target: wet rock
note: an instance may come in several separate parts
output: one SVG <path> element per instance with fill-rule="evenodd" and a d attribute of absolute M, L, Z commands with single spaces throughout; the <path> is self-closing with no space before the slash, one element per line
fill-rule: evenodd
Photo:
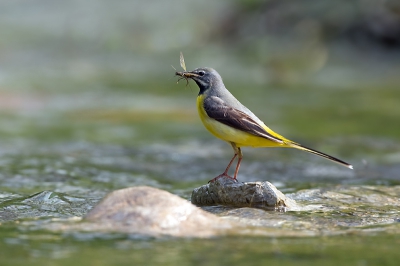
<path fill-rule="evenodd" d="M 189 202 L 181 198 L 166 191 L 149 187 L 144 186 L 140 187 L 133 187 L 115 191 L 107 195 L 94 209 L 89 212 L 85 218 L 86 221 L 94 222 L 94 224 L 85 226 L 83 230 L 94 230 L 135 233 L 154 236 L 165 235 L 184 237 L 207 237 L 223 233 L 226 229 L 230 228 L 230 223 L 212 214 L 202 210 Z"/>
<path fill-rule="evenodd" d="M 220 205 L 238 207 L 252 207 L 261 208 L 269 210 L 284 210 L 292 208 L 296 206 L 295 200 L 288 198 L 273 185 L 267 181 L 263 182 L 259 182 L 237 183 L 226 177 L 222 177 L 213 182 L 209 183 L 193 190 L 191 198 L 192 203 L 198 206 L 209 206 Z"/>
<path fill-rule="evenodd" d="M 83 220 L 79 217 L 57 218 L 49 220 L 37 219 L 24 220 L 19 223 L 32 229 L 59 231 L 72 234 L 79 237 L 96 236 L 106 233 L 118 232 L 132 234 L 136 237 L 161 237 L 166 235 L 177 237 L 212 237 L 220 235 L 242 235 L 280 237 L 284 236 L 297 237 L 348 234 L 373 234 L 377 232 L 386 232 L 400 235 L 399 211 L 400 201 L 400 186 L 387 187 L 383 186 L 338 186 L 302 190 L 289 195 L 292 199 L 296 200 L 296 207 L 290 208 L 288 212 L 267 211 L 263 208 L 216 206 L 205 206 L 199 209 L 187 201 L 165 191 L 148 187 L 133 187 L 112 192 L 101 201 Z M 0 217 L 4 216 L 6 208 L 0 209 Z"/>

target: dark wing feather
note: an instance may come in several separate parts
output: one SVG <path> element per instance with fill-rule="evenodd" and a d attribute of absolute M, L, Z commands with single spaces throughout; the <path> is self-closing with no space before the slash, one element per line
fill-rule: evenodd
<path fill-rule="evenodd" d="M 228 106 L 225 103 L 222 99 L 213 96 L 207 98 L 204 103 L 204 108 L 206 112 L 209 117 L 218 121 L 226 125 L 253 135 L 262 137 L 278 143 L 284 143 L 281 139 L 277 138 L 270 134 L 253 119 L 245 113 L 241 111 Z"/>

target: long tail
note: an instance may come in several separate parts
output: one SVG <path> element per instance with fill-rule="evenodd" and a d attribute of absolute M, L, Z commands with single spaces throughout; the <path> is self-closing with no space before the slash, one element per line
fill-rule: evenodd
<path fill-rule="evenodd" d="M 296 148 L 313 154 L 323 157 L 337 163 L 342 165 L 351 169 L 353 169 L 353 167 L 352 165 L 345 162 L 332 156 L 326 154 L 315 150 L 304 146 L 300 144 L 293 142 L 287 142 L 286 144 L 290 147 Z"/>

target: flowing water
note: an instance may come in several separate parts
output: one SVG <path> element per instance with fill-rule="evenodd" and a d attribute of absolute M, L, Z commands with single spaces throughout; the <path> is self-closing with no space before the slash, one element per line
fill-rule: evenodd
<path fill-rule="evenodd" d="M 333 60 L 315 75 L 289 82 L 266 82 L 260 76 L 264 67 L 251 68 L 241 56 L 234 57 L 224 48 L 213 46 L 201 56 L 192 52 L 193 60 L 186 56 L 187 68 L 216 65 L 228 88 L 274 130 L 295 141 L 338 157 L 354 165 L 354 172 L 313 155 L 290 149 L 244 149 L 244 157 L 238 178 L 242 181 L 269 181 L 300 204 L 303 208 L 282 213 L 248 209 L 212 208 L 207 209 L 223 217 L 233 217 L 248 225 L 241 234 L 205 239 L 154 238 L 130 234 L 47 230 L 51 224 L 78 222 L 106 193 L 126 187 L 144 185 L 161 188 L 189 200 L 192 190 L 222 172 L 232 155 L 230 146 L 212 137 L 202 126 L 195 110 L 196 84 L 177 83 L 170 65 L 179 66 L 179 46 L 169 39 L 165 48 L 156 36 L 165 34 L 140 16 L 140 12 L 126 3 L 117 5 L 111 14 L 121 14 L 108 19 L 115 22 L 103 31 L 91 26 L 106 27 L 100 22 L 110 7 L 107 3 L 98 4 L 100 15 L 83 16 L 75 3 L 60 7 L 39 0 L 38 11 L 20 4 L 2 3 L 3 14 L 0 24 L 3 33 L 9 37 L 0 39 L 0 193 L 0 260 L 2 265 L 109 264 L 218 265 L 294 264 L 299 265 L 398 265 L 400 238 L 400 127 L 398 122 L 400 91 L 397 64 L 389 60 L 387 64 L 369 66 L 363 60 L 341 65 Z M 183 29 L 179 40 L 186 45 L 198 37 Z M 152 34 L 134 28 L 139 20 Z M 180 20 L 173 20 L 167 31 L 172 33 Z M 181 21 L 186 22 L 189 15 L 182 12 Z M 215 13 L 224 6 L 215 3 Z M 127 7 L 135 11 L 135 16 L 125 11 Z M 60 17 L 50 16 L 47 11 L 56 12 Z M 122 34 L 133 31 L 135 38 Z M 183 10 L 168 8 L 177 14 Z M 135 23 L 126 21 L 132 16 Z"/>

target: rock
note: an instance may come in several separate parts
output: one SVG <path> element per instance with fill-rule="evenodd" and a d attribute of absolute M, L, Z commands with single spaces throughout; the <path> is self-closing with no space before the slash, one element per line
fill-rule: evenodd
<path fill-rule="evenodd" d="M 207 206 L 220 205 L 238 207 L 253 207 L 271 210 L 284 210 L 287 208 L 292 208 L 296 206 L 296 204 L 294 200 L 288 198 L 273 185 L 267 181 L 263 182 L 259 182 L 237 183 L 226 177 L 222 177 L 213 182 L 209 183 L 193 190 L 191 198 L 192 203 L 198 206 Z"/>
<path fill-rule="evenodd" d="M 296 237 L 333 235 L 344 234 L 375 234 L 380 231 L 392 235 L 400 235 L 399 202 L 400 186 L 347 186 L 335 185 L 330 187 L 307 189 L 290 194 L 290 198 L 297 200 L 296 207 L 290 207 L 289 212 L 284 213 L 273 211 L 265 211 L 265 208 L 257 208 L 247 207 L 235 208 L 220 206 L 206 206 L 202 208 L 212 213 L 208 213 L 191 204 L 187 201 L 162 190 L 146 187 L 137 187 L 119 190 L 111 193 L 102 200 L 83 220 L 78 217 L 31 220 L 20 220 L 19 225 L 25 225 L 31 229 L 59 231 L 70 233 L 79 237 L 95 237 L 104 232 L 118 232 L 132 234 L 139 238 L 143 236 L 160 237 L 167 235 L 177 237 L 211 237 L 223 235 L 240 236 Z M 0 216 L 4 216 L 4 212 L 7 208 L 0 209 Z"/>
<path fill-rule="evenodd" d="M 220 234 L 231 227 L 230 223 L 212 214 L 202 210 L 188 201 L 170 193 L 159 189 L 144 186 L 127 188 L 115 191 L 109 194 L 96 206 L 89 212 L 85 218 L 86 221 L 94 222 L 96 224 L 85 228 L 91 230 L 102 230 L 118 232 L 136 233 L 153 236 L 168 235 L 182 237 L 208 237 Z"/>

